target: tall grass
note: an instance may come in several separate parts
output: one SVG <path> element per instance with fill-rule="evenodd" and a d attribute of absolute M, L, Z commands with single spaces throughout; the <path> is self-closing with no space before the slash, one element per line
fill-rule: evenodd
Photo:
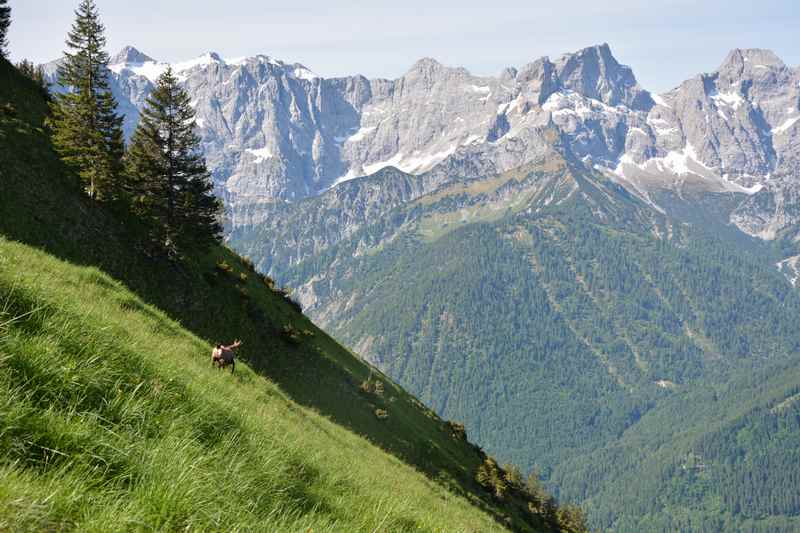
<path fill-rule="evenodd" d="M 316 413 L 291 402 L 280 389 L 242 364 L 233 375 L 211 369 L 209 346 L 97 269 L 71 266 L 34 249 L 0 239 L 0 531 L 55 530 L 105 531 L 114 530 L 335 531 L 489 531 L 501 529 L 487 514 L 366 441 Z"/>

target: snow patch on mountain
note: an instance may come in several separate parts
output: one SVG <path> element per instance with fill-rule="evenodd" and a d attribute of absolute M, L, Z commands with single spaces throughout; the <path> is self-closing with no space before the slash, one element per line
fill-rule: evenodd
<path fill-rule="evenodd" d="M 466 146 L 483 141 L 484 139 L 482 136 L 478 135 L 469 135 L 461 144 L 462 146 Z"/>
<path fill-rule="evenodd" d="M 754 195 L 762 189 L 763 185 L 759 183 L 749 187 L 743 186 L 728 179 L 728 174 L 719 175 L 716 169 L 708 166 L 700 161 L 696 150 L 691 143 L 687 142 L 682 150 L 669 151 L 665 156 L 649 158 L 642 163 L 637 163 L 631 155 L 626 153 L 621 156 L 617 165 L 613 170 L 613 174 L 624 179 L 628 182 L 637 186 L 640 192 L 654 188 L 672 188 L 680 185 L 686 181 L 681 179 L 690 176 L 700 179 L 710 191 L 743 193 L 749 195 Z"/>
<path fill-rule="evenodd" d="M 795 255 L 776 263 L 777 269 L 784 274 L 793 286 L 797 286 L 798 282 L 800 279 L 800 255 Z"/>
<path fill-rule="evenodd" d="M 679 132 L 678 128 L 665 119 L 658 117 L 652 117 L 648 116 L 647 120 L 647 124 L 652 127 L 659 136 L 668 135 Z"/>
<path fill-rule="evenodd" d="M 663 106 L 661 107 L 671 108 L 671 105 L 661 96 L 656 94 L 652 94 L 650 95 L 656 105 Z"/>
<path fill-rule="evenodd" d="M 350 168 L 345 175 L 339 177 L 328 187 L 322 189 L 318 192 L 321 193 L 331 188 L 333 188 L 340 184 L 362 176 L 355 172 L 355 169 Z"/>
<path fill-rule="evenodd" d="M 774 135 L 783 133 L 789 130 L 794 124 L 800 120 L 800 116 L 787 119 L 784 123 L 777 127 L 772 129 L 770 133 Z"/>
<path fill-rule="evenodd" d="M 155 61 L 148 61 L 141 63 L 126 63 L 109 65 L 109 70 L 117 74 L 121 74 L 125 69 L 136 75 L 144 77 L 154 83 L 160 75 L 169 67 L 169 64 Z"/>
<path fill-rule="evenodd" d="M 746 102 L 743 97 L 737 93 L 731 92 L 721 93 L 716 91 L 710 94 L 710 97 L 717 106 L 728 106 L 736 110 Z"/>
<path fill-rule="evenodd" d="M 319 78 L 319 77 L 309 69 L 305 67 L 301 66 L 296 66 L 292 72 L 292 76 L 298 79 L 309 81 L 312 81 Z"/>
<path fill-rule="evenodd" d="M 661 379 L 654 382 L 658 387 L 666 389 L 676 389 L 678 386 L 673 382 L 668 380 L 662 379 Z"/>
<path fill-rule="evenodd" d="M 370 126 L 368 127 L 362 127 L 354 134 L 348 138 L 346 138 L 346 142 L 358 142 L 362 140 L 371 133 L 376 130 L 377 126 Z"/>
<path fill-rule="evenodd" d="M 157 61 L 143 55 L 125 55 L 121 53 L 116 56 L 124 60 L 109 65 L 109 69 L 116 74 L 120 74 L 125 70 L 137 75 L 142 76 L 153 82 L 170 67 L 181 82 L 185 81 L 188 77 L 185 73 L 194 69 L 206 67 L 213 65 L 230 66 L 243 66 L 249 62 L 264 63 L 283 69 L 289 77 L 300 80 L 312 81 L 320 77 L 306 67 L 300 64 L 294 64 L 290 65 L 269 56 L 261 55 L 250 57 L 239 57 L 227 61 L 215 52 L 208 52 L 195 58 L 185 61 L 171 63 Z M 130 57 L 143 57 L 148 59 L 144 61 L 130 61 Z"/>
<path fill-rule="evenodd" d="M 491 87 L 487 86 L 467 85 L 467 89 L 473 92 L 481 94 L 489 94 L 491 91 Z"/>
<path fill-rule="evenodd" d="M 175 63 L 172 65 L 174 72 L 180 72 L 201 66 L 207 66 L 213 64 L 225 64 L 224 60 L 215 52 L 206 52 L 206 53 L 193 59 L 186 61 Z"/>
<path fill-rule="evenodd" d="M 424 153 L 416 152 L 407 156 L 400 152 L 391 158 L 387 160 L 363 166 L 364 174 L 369 175 L 387 167 L 394 167 L 406 173 L 420 173 L 430 169 L 454 153 L 457 148 L 456 144 L 440 151 L 431 153 Z"/>
<path fill-rule="evenodd" d="M 598 114 L 616 114 L 620 111 L 617 108 L 609 106 L 598 100 L 588 98 L 570 90 L 553 93 L 545 102 L 542 106 L 542 110 L 550 112 L 555 117 L 567 115 L 573 115 L 583 119 L 591 118 Z"/>
<path fill-rule="evenodd" d="M 187 78 L 182 73 L 197 67 L 207 66 L 213 64 L 225 64 L 224 60 L 217 54 L 213 52 L 208 52 L 196 58 L 187 61 L 179 62 L 173 64 L 151 60 L 140 62 L 126 62 L 109 65 L 109 69 L 116 74 L 120 74 L 125 70 L 129 71 L 136 75 L 144 77 L 154 83 L 170 66 L 180 81 L 184 81 Z"/>
<path fill-rule="evenodd" d="M 270 158 L 274 157 L 270 149 L 266 147 L 257 149 L 246 149 L 246 153 L 247 152 L 255 156 L 255 163 L 259 163 L 264 161 Z"/>

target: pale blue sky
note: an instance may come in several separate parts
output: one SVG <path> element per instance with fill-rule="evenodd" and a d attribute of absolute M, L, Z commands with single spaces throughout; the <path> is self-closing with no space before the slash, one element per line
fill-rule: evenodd
<path fill-rule="evenodd" d="M 158 60 L 173 61 L 188 59 L 213 50 L 228 58 L 263 53 L 288 61 L 299 61 L 324 77 L 361 73 L 369 77 L 399 77 L 420 57 L 431 56 L 450 66 L 464 66 L 475 74 L 494 75 L 506 66 L 519 66 L 543 55 L 554 55 L 607 41 L 618 60 L 631 66 L 643 87 L 661 92 L 700 72 L 714 71 L 732 47 L 772 48 L 788 65 L 800 65 L 800 5 L 797 0 L 720 1 L 656 0 L 648 2 L 625 0 L 564 1 L 376 0 L 360 1 L 312 0 L 96 0 L 106 27 L 110 53 L 129 43 Z M 78 0 L 10 0 L 14 18 L 10 34 L 12 59 L 29 58 L 39 63 L 59 56 Z"/>

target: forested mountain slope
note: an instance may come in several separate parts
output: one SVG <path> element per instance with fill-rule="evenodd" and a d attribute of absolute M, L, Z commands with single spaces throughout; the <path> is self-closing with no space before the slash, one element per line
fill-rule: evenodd
<path fill-rule="evenodd" d="M 790 464 L 800 439 L 797 414 L 800 296 L 773 263 L 788 250 L 778 250 L 728 225 L 724 205 L 736 205 L 735 193 L 698 191 L 655 197 L 666 210 L 628 192 L 605 174 L 587 168 L 556 140 L 553 151 L 528 167 L 496 176 L 482 176 L 448 183 L 382 215 L 359 222 L 351 234 L 315 243 L 315 253 L 308 252 L 315 225 L 296 232 L 295 266 L 281 271 L 281 255 L 268 255 L 278 279 L 298 288 L 309 311 L 341 339 L 433 406 L 442 416 L 466 421 L 483 446 L 527 469 L 538 465 L 565 499 L 585 502 L 595 525 L 626 531 L 693 529 L 796 530 L 800 507 L 788 491 L 800 472 Z M 338 216 L 329 197 L 296 203 L 288 209 L 310 221 Z M 273 245 L 266 231 L 233 234 L 233 245 L 254 255 Z M 278 240 L 283 239 L 279 218 L 272 222 Z"/>
<path fill-rule="evenodd" d="M 259 528 L 274 524 L 286 530 L 461 530 L 509 528 L 522 531 L 556 528 L 556 508 L 532 513 L 521 487 L 507 488 L 499 499 L 475 479 L 486 456 L 420 402 L 316 328 L 270 280 L 256 273 L 250 264 L 222 246 L 178 262 L 141 253 L 142 230 L 128 213 L 91 202 L 54 153 L 43 124 L 47 106 L 38 88 L 0 58 L 0 235 L 0 336 L 3 397 L 2 477 L 0 528 L 102 529 L 112 519 L 154 528 Z M 235 338 L 245 340 L 235 376 L 213 374 L 208 364 L 211 343 Z"/>

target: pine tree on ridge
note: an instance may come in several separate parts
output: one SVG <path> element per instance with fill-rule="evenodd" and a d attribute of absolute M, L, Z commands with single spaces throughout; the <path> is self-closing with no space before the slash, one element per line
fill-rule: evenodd
<path fill-rule="evenodd" d="M 99 13 L 93 0 L 82 0 L 76 12 L 76 19 L 68 35 L 66 43 L 69 50 L 64 52 L 64 60 L 58 71 L 59 84 L 68 89 L 65 93 L 56 95 L 51 105 L 52 117 L 49 122 L 53 131 L 53 143 L 64 161 L 75 170 L 83 182 L 86 192 L 91 198 L 99 200 L 111 200 L 117 197 L 124 153 L 124 142 L 122 130 L 123 116 L 116 114 L 117 104 L 111 92 L 108 80 L 108 67 L 109 56 L 105 49 L 104 25 L 99 21 Z"/>
<path fill-rule="evenodd" d="M 200 146 L 200 138 L 195 132 L 195 114 L 188 94 L 181 86 L 169 67 L 158 79 L 143 111 L 126 155 L 127 177 L 126 189 L 134 212 L 151 222 L 155 240 L 172 256 L 181 250 L 202 248 L 219 241 L 222 229 L 218 221 L 221 205 L 212 193 L 213 187 Z"/>

